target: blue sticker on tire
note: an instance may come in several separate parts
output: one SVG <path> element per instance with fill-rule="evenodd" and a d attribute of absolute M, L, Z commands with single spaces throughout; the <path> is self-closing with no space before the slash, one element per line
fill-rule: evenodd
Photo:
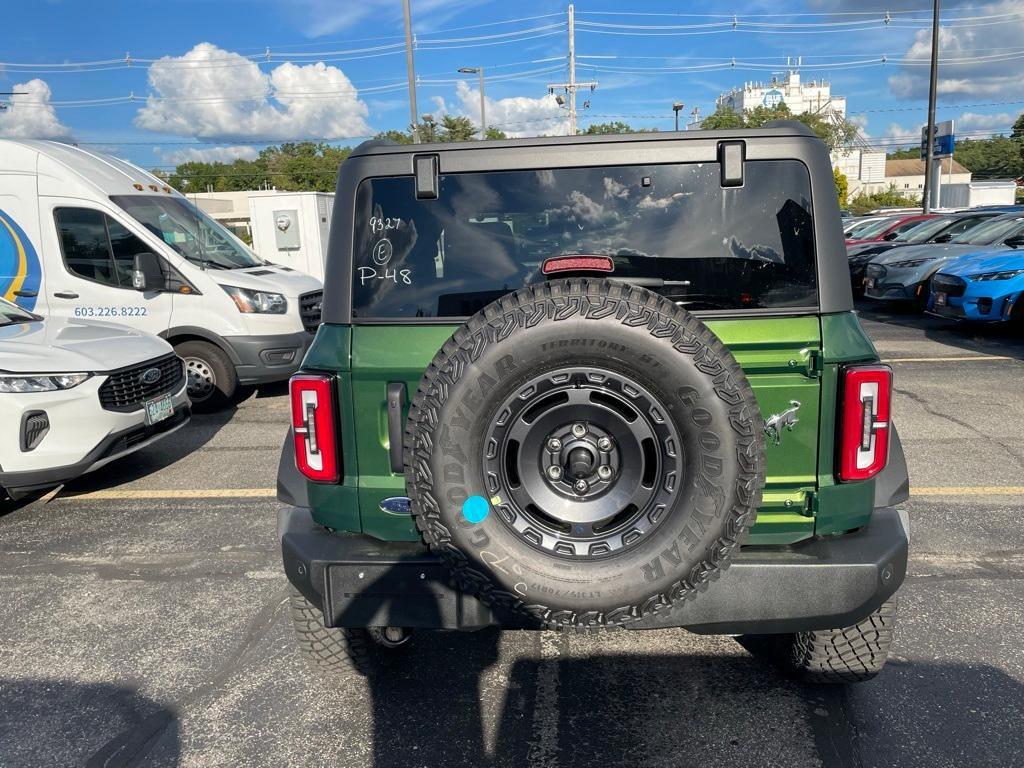
<path fill-rule="evenodd" d="M 488 516 L 490 508 L 489 504 L 485 498 L 478 495 L 467 497 L 462 507 L 463 516 L 471 523 L 476 524 L 481 522 Z"/>

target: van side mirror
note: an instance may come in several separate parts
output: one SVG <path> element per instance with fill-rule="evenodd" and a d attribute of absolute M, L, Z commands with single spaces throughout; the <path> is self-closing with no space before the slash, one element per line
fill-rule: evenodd
<path fill-rule="evenodd" d="M 133 287 L 139 291 L 160 291 L 166 289 L 166 281 L 159 258 L 156 254 L 145 252 L 134 255 L 132 278 Z"/>

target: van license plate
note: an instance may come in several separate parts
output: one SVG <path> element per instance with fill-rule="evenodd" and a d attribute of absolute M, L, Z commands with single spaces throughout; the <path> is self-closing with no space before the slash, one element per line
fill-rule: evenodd
<path fill-rule="evenodd" d="M 171 417 L 174 412 L 170 394 L 164 397 L 146 402 L 145 411 L 145 424 L 152 425 Z"/>
<path fill-rule="evenodd" d="M 935 296 L 935 306 L 945 306 L 947 303 L 947 294 L 943 292 L 937 292 Z"/>

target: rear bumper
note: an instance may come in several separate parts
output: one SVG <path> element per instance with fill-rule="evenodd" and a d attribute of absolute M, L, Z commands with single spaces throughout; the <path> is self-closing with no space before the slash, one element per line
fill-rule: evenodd
<path fill-rule="evenodd" d="M 881 605 L 901 586 L 906 572 L 909 538 L 906 514 L 891 507 L 875 508 L 870 524 L 860 531 L 834 538 L 815 540 L 782 549 L 746 548 L 735 557 L 730 568 L 696 600 L 628 625 L 632 629 L 679 627 L 706 634 L 777 633 L 842 627 L 857 623 Z M 279 512 L 279 532 L 285 571 L 290 582 L 324 613 L 325 625 L 344 627 L 390 626 L 468 630 L 494 625 L 510 628 L 538 628 L 528 618 L 496 612 L 473 596 L 451 588 L 444 565 L 421 544 L 413 542 L 383 542 L 366 536 L 331 533 L 315 523 L 306 507 L 288 507 Z"/>

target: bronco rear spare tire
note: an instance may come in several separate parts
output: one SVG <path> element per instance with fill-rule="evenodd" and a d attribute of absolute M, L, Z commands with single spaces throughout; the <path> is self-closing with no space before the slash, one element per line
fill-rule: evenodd
<path fill-rule="evenodd" d="M 411 406 L 405 432 L 405 467 L 413 514 L 428 546 L 447 562 L 461 588 L 477 593 L 489 605 L 528 613 L 548 627 L 621 625 L 694 596 L 723 570 L 754 520 L 764 481 L 763 427 L 758 405 L 740 366 L 719 339 L 698 318 L 648 290 L 605 280 L 574 279 L 529 286 L 492 303 L 459 328 L 436 355 L 424 375 Z"/>

